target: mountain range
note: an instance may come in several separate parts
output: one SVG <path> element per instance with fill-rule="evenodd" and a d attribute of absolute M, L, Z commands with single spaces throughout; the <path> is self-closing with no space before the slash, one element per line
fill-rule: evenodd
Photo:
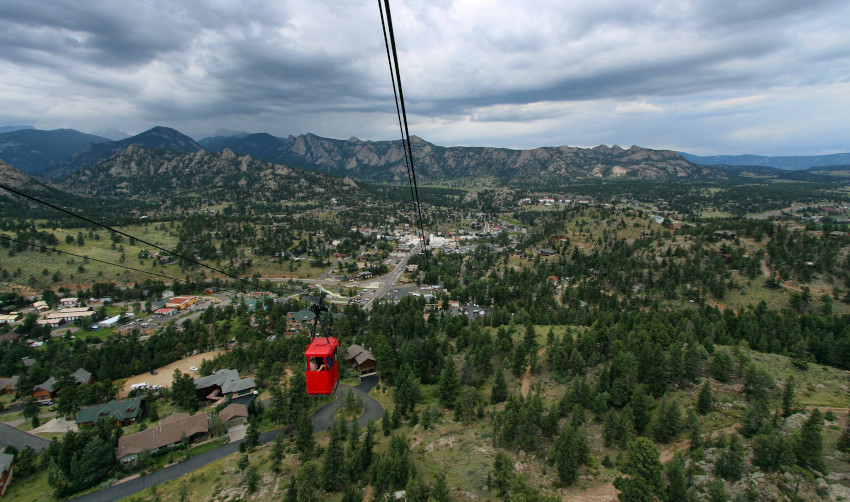
<path fill-rule="evenodd" d="M 756 166 L 771 167 L 783 170 L 805 170 L 813 167 L 834 166 L 845 166 L 850 165 L 850 153 L 841 153 L 825 155 L 803 156 L 771 156 L 749 155 L 734 155 L 700 156 L 679 152 L 686 159 L 697 164 L 704 165 L 749 166 Z"/>
<path fill-rule="evenodd" d="M 24 172 L 45 179 L 61 179 L 84 169 L 95 166 L 133 145 L 192 153 L 202 150 L 222 152 L 226 149 L 274 163 L 377 183 L 406 183 L 409 178 L 401 141 L 362 141 L 356 138 L 345 140 L 324 138 L 311 134 L 281 138 L 263 133 L 208 137 L 198 142 L 174 129 L 156 127 L 138 135 L 117 141 L 64 129 L 51 131 L 21 130 L 0 134 L 0 158 Z M 594 148 L 582 148 L 565 146 L 518 150 L 484 147 L 442 147 L 413 136 L 413 162 L 419 182 L 438 183 L 451 180 L 492 178 L 505 183 L 551 183 L 562 184 L 581 179 L 614 179 L 716 178 L 725 176 L 719 170 L 689 162 L 675 152 L 632 147 L 627 149 L 602 145 Z"/>
<path fill-rule="evenodd" d="M 138 135 L 114 141 L 104 137 L 67 129 L 46 130 L 24 129 L 0 133 L 0 157 L 10 165 L 41 179 L 58 180 L 99 164 L 134 145 L 186 153 L 229 151 L 273 163 L 376 183 L 407 183 L 408 173 L 401 141 L 363 141 L 353 137 L 347 140 L 331 139 L 309 134 L 281 138 L 265 133 L 252 134 L 221 129 L 220 134 L 197 141 L 171 128 L 155 127 Z M 654 150 L 633 146 L 627 149 L 603 145 L 592 148 L 561 146 L 520 150 L 486 147 L 442 147 L 415 136 L 411 138 L 414 168 L 420 183 L 440 183 L 449 181 L 490 179 L 507 184 L 562 185 L 581 180 L 632 179 L 723 179 L 744 170 L 715 164 L 725 161 L 761 163 L 778 160 L 786 169 L 801 165 L 790 163 L 792 158 L 802 162 L 805 158 L 744 156 L 732 157 L 699 157 L 667 150 Z M 850 164 L 850 153 L 807 158 L 820 166 L 830 162 Z M 110 131 L 111 136 L 121 131 Z"/>

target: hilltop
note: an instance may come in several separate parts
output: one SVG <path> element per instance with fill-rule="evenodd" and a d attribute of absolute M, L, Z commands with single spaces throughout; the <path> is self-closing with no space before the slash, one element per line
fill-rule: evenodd
<path fill-rule="evenodd" d="M 262 201 L 270 202 L 308 200 L 332 194 L 337 198 L 357 194 L 359 184 L 350 179 L 335 177 L 262 161 L 247 155 L 238 155 L 228 149 L 219 154 L 201 150 L 191 153 L 159 148 L 147 148 L 132 144 L 110 158 L 94 166 L 75 173 L 61 182 L 60 186 L 80 195 L 113 198 L 127 197 L 138 198 L 202 195 L 209 201 L 210 197 L 229 200 Z"/>

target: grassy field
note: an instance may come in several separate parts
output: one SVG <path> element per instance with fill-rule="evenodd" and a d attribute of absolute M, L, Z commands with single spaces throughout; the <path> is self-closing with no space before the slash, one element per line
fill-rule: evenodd
<path fill-rule="evenodd" d="M 27 477 L 23 478 L 13 475 L 13 479 L 3 497 L 4 502 L 21 502 L 52 501 L 57 500 L 52 494 L 52 490 L 48 483 L 48 474 L 45 468 Z"/>

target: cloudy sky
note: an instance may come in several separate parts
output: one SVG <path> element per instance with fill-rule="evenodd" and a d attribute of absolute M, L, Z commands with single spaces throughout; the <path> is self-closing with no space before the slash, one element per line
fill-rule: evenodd
<path fill-rule="evenodd" d="M 553 145 L 593 146 L 601 143 L 675 149 L 700 154 L 806 155 L 850 151 L 850 3 L 845 0 L 458 0 L 392 0 L 392 11 L 411 133 L 437 144 L 528 148 Z M 377 1 L 330 0 L 196 1 L 4 0 L 0 13 L 0 125 L 25 124 L 44 129 L 67 127 L 87 132 L 113 127 L 133 135 L 158 124 L 173 127 L 198 139 L 222 128 L 287 136 L 310 132 L 332 138 L 397 139 L 399 135 Z"/>

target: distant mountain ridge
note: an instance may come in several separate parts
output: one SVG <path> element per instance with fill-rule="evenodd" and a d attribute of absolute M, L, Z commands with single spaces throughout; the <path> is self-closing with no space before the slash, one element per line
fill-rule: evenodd
<path fill-rule="evenodd" d="M 35 127 L 30 125 L 6 125 L 4 126 L 0 126 L 0 133 L 12 132 L 14 131 L 28 129 L 35 129 Z"/>
<path fill-rule="evenodd" d="M 25 173 L 35 176 L 42 176 L 64 162 L 76 153 L 93 145 L 111 141 L 106 138 L 83 133 L 72 129 L 59 129 L 48 131 L 33 129 L 22 129 L 0 134 L 0 157 L 8 164 Z"/>
<path fill-rule="evenodd" d="M 182 152 L 192 153 L 204 149 L 196 141 L 174 129 L 158 126 L 139 134 L 119 141 L 112 141 L 96 144 L 90 144 L 84 149 L 75 153 L 67 160 L 44 174 L 45 178 L 60 179 L 86 168 L 96 165 L 132 145 L 136 145 L 147 148 L 160 148 Z"/>
<path fill-rule="evenodd" d="M 146 148 L 133 143 L 117 154 L 93 167 L 77 172 L 57 184 L 72 193 L 93 197 L 147 198 L 180 196 L 203 197 L 206 202 L 217 200 L 267 202 L 271 203 L 310 200 L 321 198 L 356 196 L 362 193 L 362 184 L 350 179 L 301 170 L 256 159 L 247 155 L 238 155 L 228 149 L 220 153 L 201 150 L 194 152 L 184 152 L 159 148 Z"/>
<path fill-rule="evenodd" d="M 518 150 L 488 147 L 444 147 L 435 145 L 415 136 L 410 139 L 413 146 L 414 166 L 421 182 L 437 182 L 466 178 L 493 177 L 508 183 L 548 182 L 563 183 L 578 179 L 655 179 L 689 177 L 725 177 L 722 172 L 714 168 L 693 164 L 674 152 L 647 149 L 635 146 L 627 149 L 602 145 L 594 148 L 582 148 L 565 146 Z M 199 143 L 209 149 L 227 148 L 272 162 L 380 183 L 407 183 L 407 172 L 401 141 L 362 141 L 356 138 L 345 140 L 330 139 L 308 134 L 282 139 L 263 132 L 242 137 L 202 139 Z"/>
<path fill-rule="evenodd" d="M 689 161 L 702 165 L 752 166 L 771 167 L 784 170 L 804 170 L 812 167 L 835 166 L 850 165 L 850 153 L 841 153 L 825 155 L 803 156 L 780 156 L 738 155 L 697 156 L 683 152 L 678 152 Z"/>

